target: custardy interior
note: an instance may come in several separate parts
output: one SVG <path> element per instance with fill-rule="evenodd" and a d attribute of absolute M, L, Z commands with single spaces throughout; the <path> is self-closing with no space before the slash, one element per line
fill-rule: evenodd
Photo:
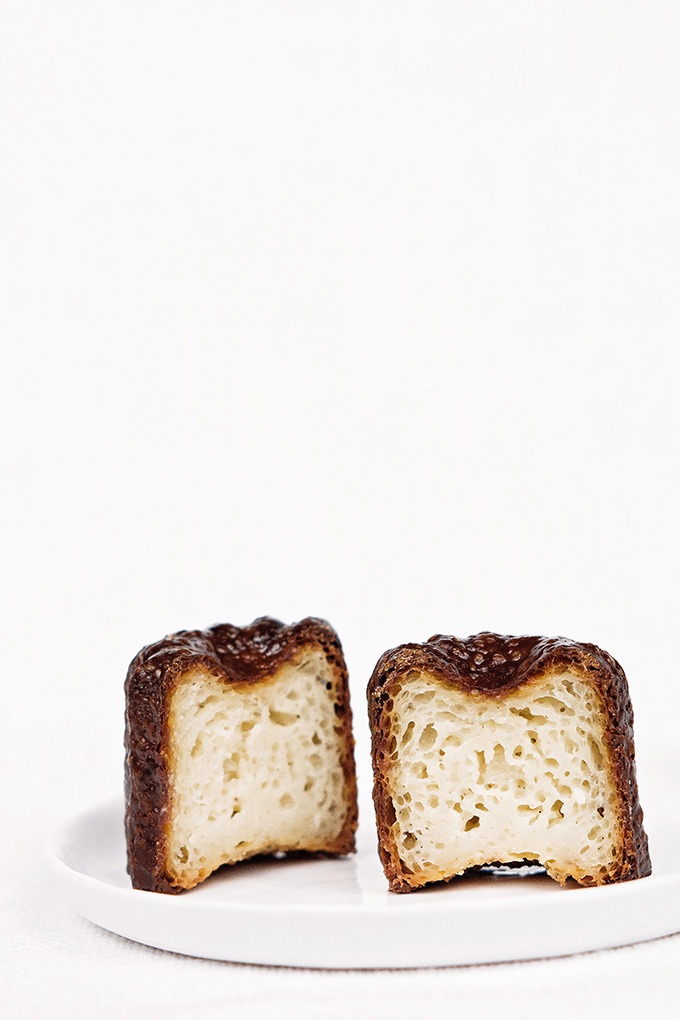
<path fill-rule="evenodd" d="M 604 718 L 599 696 L 578 672 L 552 672 L 500 699 L 463 692 L 425 672 L 413 671 L 391 689 L 387 707 L 390 718 L 388 787 L 396 814 L 391 833 L 410 886 L 448 878 L 472 866 L 528 860 L 541 862 L 551 876 L 563 882 L 569 875 L 586 885 L 598 882 L 608 875 L 620 852 L 617 816 L 620 806 L 603 737 Z"/>
<path fill-rule="evenodd" d="M 283 665 L 274 678 L 254 684 L 227 685 L 203 669 L 188 673 L 180 681 L 171 701 L 169 770 L 172 793 L 168 826 L 168 865 L 171 875 L 190 888 L 220 866 L 273 850 L 324 849 L 341 831 L 347 815 L 341 759 L 341 741 L 336 729 L 334 676 L 323 654 L 314 651 L 297 664 Z"/>

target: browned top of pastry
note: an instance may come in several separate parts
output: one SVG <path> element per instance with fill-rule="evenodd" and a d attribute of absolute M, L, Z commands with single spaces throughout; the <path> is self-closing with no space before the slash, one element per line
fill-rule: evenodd
<path fill-rule="evenodd" d="M 153 675 L 158 679 L 170 670 L 175 674 L 185 671 L 189 665 L 205 664 L 221 678 L 233 683 L 254 683 L 271 674 L 287 661 L 294 657 L 298 649 L 309 644 L 320 644 L 332 659 L 333 648 L 340 652 L 340 641 L 330 625 L 321 619 L 308 618 L 289 626 L 269 617 L 262 617 L 247 626 L 241 627 L 228 624 L 219 624 L 205 630 L 180 631 L 142 649 L 131 663 L 128 673 L 128 682 L 133 675 Z"/>
<path fill-rule="evenodd" d="M 503 696 L 535 676 L 555 667 L 572 667 L 594 673 L 603 670 L 607 673 L 626 679 L 622 668 L 607 652 L 592 644 L 575 642 L 563 637 L 521 636 L 506 636 L 490 632 L 482 632 L 464 639 L 443 635 L 435 635 L 423 643 L 401 645 L 384 653 L 376 666 L 370 683 L 373 688 L 388 684 L 391 678 L 409 669 L 420 669 L 434 672 L 443 679 L 448 679 L 464 690 L 491 696 Z"/>

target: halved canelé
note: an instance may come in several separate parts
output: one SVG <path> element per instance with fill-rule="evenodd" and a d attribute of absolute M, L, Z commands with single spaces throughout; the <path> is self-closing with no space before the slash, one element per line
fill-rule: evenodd
<path fill-rule="evenodd" d="M 219 867 L 262 854 L 305 851 L 337 855 L 354 851 L 357 820 L 356 784 L 347 672 L 339 638 L 325 621 L 309 618 L 291 626 L 263 617 L 245 628 L 222 624 L 205 631 L 181 631 L 143 649 L 131 663 L 126 680 L 126 827 L 129 871 L 134 888 L 170 893 L 192 888 Z"/>
<path fill-rule="evenodd" d="M 539 863 L 560 883 L 570 878 L 582 885 L 598 885 L 643 877 L 652 871 L 636 780 L 632 709 L 625 675 L 619 664 L 599 647 L 558 638 L 505 636 L 482 633 L 464 640 L 438 634 L 423 644 L 406 644 L 385 653 L 377 664 L 368 687 L 374 778 L 374 793 L 380 856 L 391 891 L 406 892 L 432 882 L 446 881 L 468 869 L 500 864 Z"/>

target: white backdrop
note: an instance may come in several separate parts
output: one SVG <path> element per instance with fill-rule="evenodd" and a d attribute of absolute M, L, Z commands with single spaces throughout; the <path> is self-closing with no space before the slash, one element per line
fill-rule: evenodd
<path fill-rule="evenodd" d="M 0 8 L 2 440 L 2 793 L 19 831 L 7 850 L 26 891 L 37 883 L 42 835 L 68 813 L 122 788 L 122 678 L 137 648 L 173 630 L 270 614 L 288 620 L 325 615 L 340 633 L 350 668 L 362 784 L 368 779 L 363 698 L 370 670 L 384 648 L 439 632 L 557 633 L 603 645 L 625 665 L 635 706 L 642 789 L 653 758 L 677 768 L 678 452 L 677 349 L 680 308 L 680 11 L 670 2 L 477 3 L 329 2 L 171 3 L 3 2 Z M 19 978 L 18 1004 L 31 998 Z"/>

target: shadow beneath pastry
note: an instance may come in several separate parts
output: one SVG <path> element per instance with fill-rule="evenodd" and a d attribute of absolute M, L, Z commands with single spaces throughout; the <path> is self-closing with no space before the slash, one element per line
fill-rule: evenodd
<path fill-rule="evenodd" d="M 252 903 L 289 908 L 296 906 L 357 904 L 361 901 L 362 893 L 357 875 L 355 855 L 339 856 L 321 851 L 294 850 L 255 855 L 240 862 L 221 866 L 196 887 L 180 894 L 182 898 L 190 896 L 207 900 L 215 900 L 234 905 Z"/>
<path fill-rule="evenodd" d="M 440 881 L 432 881 L 422 886 L 393 893 L 397 896 L 405 895 L 423 897 L 446 894 L 456 895 L 464 890 L 470 892 L 504 888 L 504 891 L 530 887 L 536 891 L 553 891 L 557 893 L 563 890 L 578 890 L 584 888 L 572 879 L 568 879 L 563 883 L 559 883 L 548 875 L 544 867 L 532 861 L 518 861 L 505 863 L 499 862 L 470 868 L 462 873 Z"/>
<path fill-rule="evenodd" d="M 321 851 L 290 850 L 256 854 L 241 861 L 223 864 L 213 872 L 195 888 L 207 886 L 212 882 L 219 881 L 232 874 L 243 876 L 273 869 L 291 868 L 302 863 L 308 864 L 315 862 L 333 862 L 336 866 L 343 861 L 353 862 L 353 855 L 338 856 L 332 853 Z"/>

